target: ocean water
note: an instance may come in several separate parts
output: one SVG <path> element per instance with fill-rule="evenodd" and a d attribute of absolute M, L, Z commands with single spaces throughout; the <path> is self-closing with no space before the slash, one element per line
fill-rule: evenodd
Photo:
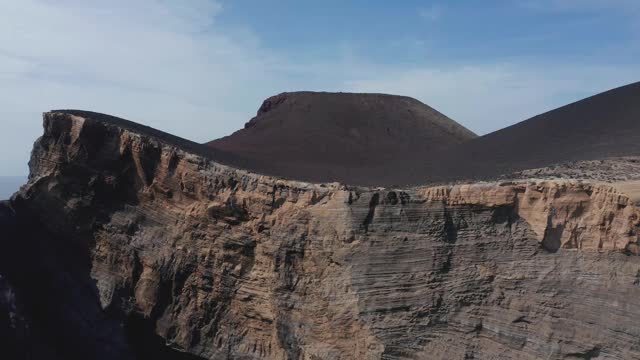
<path fill-rule="evenodd" d="M 28 177 L 24 176 L 0 176 L 0 200 L 6 200 L 10 198 L 12 194 L 19 190 L 20 186 L 26 183 Z"/>

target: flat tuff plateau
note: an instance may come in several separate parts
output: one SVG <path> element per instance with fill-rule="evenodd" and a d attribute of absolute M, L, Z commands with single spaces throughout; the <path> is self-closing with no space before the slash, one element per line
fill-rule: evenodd
<path fill-rule="evenodd" d="M 0 206 L 0 227 L 4 249 L 0 256 L 0 307 L 13 316 L 1 319 L 3 348 L 12 355 L 34 354 L 47 359 L 476 359 L 640 359 L 640 278 L 639 237 L 640 211 L 629 196 L 612 181 L 547 178 L 401 188 L 354 187 L 336 183 L 316 184 L 267 176 L 219 163 L 212 154 L 191 143 L 143 127 L 84 112 L 53 112 L 44 114 L 44 133 L 33 148 L 29 181 L 10 201 Z"/>

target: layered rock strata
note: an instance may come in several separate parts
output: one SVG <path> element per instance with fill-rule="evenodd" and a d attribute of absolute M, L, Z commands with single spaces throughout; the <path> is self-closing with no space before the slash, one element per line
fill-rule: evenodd
<path fill-rule="evenodd" d="M 38 226 L 38 236 L 27 236 L 14 255 L 28 260 L 33 251 L 48 260 L 38 266 L 44 285 L 21 280 L 16 293 L 43 295 L 42 285 L 50 298 L 46 314 L 36 314 L 34 324 L 46 330 L 67 317 L 56 337 L 57 354 L 73 355 L 77 335 L 83 337 L 82 355 L 98 358 L 140 358 L 153 353 L 157 358 L 220 359 L 436 359 L 640 358 L 640 279 L 639 236 L 640 212 L 627 195 L 606 184 L 572 180 L 540 180 L 395 189 L 351 187 L 339 184 L 312 184 L 269 177 L 222 165 L 211 155 L 181 146 L 179 141 L 119 122 L 65 112 L 44 114 L 44 135 L 34 144 L 29 182 L 11 201 L 10 209 Z M 29 303 L 24 311 L 33 311 L 35 304 Z"/>

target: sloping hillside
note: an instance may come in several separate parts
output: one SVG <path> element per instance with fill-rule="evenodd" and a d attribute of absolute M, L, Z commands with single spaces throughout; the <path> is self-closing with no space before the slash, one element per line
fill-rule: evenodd
<path fill-rule="evenodd" d="M 257 171 L 296 179 L 323 182 L 337 181 L 362 185 L 399 184 L 408 182 L 410 170 L 425 162 L 434 151 L 457 145 L 474 138 L 475 134 L 444 115 L 414 99 L 399 96 L 376 94 L 295 92 L 277 95 L 264 101 L 257 114 L 244 128 L 229 136 L 210 142 L 210 146 L 245 159 L 249 168 Z"/>
<path fill-rule="evenodd" d="M 635 83 L 599 94 L 548 112 L 511 126 L 478 138 L 429 158 L 419 177 L 412 180 L 419 182 L 427 179 L 446 180 L 493 177 L 500 174 L 572 161 L 604 159 L 614 157 L 640 155 L 640 83 Z"/>

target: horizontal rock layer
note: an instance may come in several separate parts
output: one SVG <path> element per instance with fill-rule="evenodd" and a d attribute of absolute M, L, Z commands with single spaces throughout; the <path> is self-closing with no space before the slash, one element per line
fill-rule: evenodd
<path fill-rule="evenodd" d="M 34 145 L 29 183 L 12 199 L 12 207 L 42 227 L 34 245 L 65 251 L 46 267 L 50 273 L 67 272 L 64 282 L 43 271 L 43 281 L 64 286 L 49 295 L 66 301 L 53 301 L 49 311 L 62 315 L 61 303 L 81 310 L 63 326 L 92 338 L 90 348 L 110 350 L 109 354 L 96 350 L 95 357 L 133 358 L 153 354 L 158 358 L 259 359 L 582 358 L 640 358 L 640 305 L 639 210 L 627 196 L 609 185 L 570 180 L 526 181 L 396 189 L 350 187 L 338 184 L 313 184 L 284 180 L 230 168 L 151 133 L 107 122 L 61 112 L 44 114 L 45 134 Z M 73 353 L 73 340 L 60 333 L 59 346 Z M 41 316 L 49 327 L 56 318 Z M 68 295 L 75 288 L 84 295 Z M 28 249 L 19 250 L 28 259 Z"/>

